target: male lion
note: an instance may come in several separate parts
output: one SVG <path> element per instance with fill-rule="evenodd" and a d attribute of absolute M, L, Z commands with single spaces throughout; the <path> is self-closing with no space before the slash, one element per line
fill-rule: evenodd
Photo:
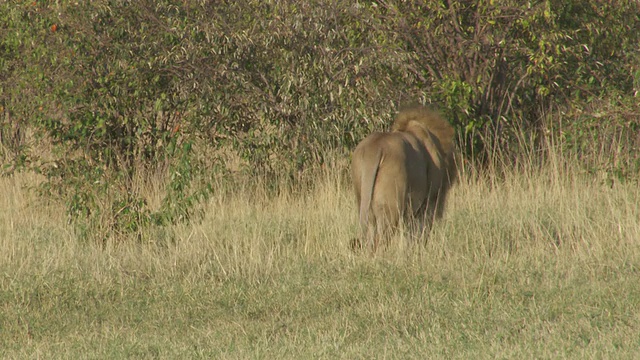
<path fill-rule="evenodd" d="M 353 153 L 352 164 L 352 179 L 359 208 L 359 222 L 364 235 L 363 242 L 355 241 L 354 246 L 368 245 L 375 252 L 381 239 L 386 239 L 391 235 L 402 219 L 415 230 L 430 229 L 433 219 L 442 217 L 448 189 L 454 184 L 456 174 L 454 159 L 454 129 L 449 123 L 442 119 L 438 113 L 422 106 L 412 106 L 400 110 L 390 132 L 377 132 L 373 133 L 360 142 Z"/>

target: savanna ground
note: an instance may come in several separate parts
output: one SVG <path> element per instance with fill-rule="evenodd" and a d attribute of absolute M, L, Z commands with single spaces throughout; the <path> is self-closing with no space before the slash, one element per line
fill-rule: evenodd
<path fill-rule="evenodd" d="M 491 1 L 272 1 L 152 0 L 36 1 L 0 1 L 0 195 L 0 358 L 552 358 L 640 358 L 640 101 L 640 4 L 635 0 Z M 399 106 L 411 102 L 436 106 L 456 129 L 458 150 L 464 162 L 460 183 L 453 189 L 444 219 L 436 224 L 426 244 L 408 246 L 400 237 L 374 256 L 348 248 L 357 231 L 355 200 L 346 177 L 349 154 L 368 133 L 387 129 Z"/>
<path fill-rule="evenodd" d="M 453 191 L 444 220 L 437 224 L 425 245 L 406 249 L 400 239 L 375 256 L 350 251 L 349 240 L 357 234 L 356 209 L 343 166 L 329 167 L 313 188 L 271 196 L 258 185 L 249 183 L 232 191 L 213 193 L 202 222 L 177 226 L 152 234 L 152 242 L 95 243 L 78 238 L 58 205 L 42 206 L 28 189 L 38 180 L 33 175 L 17 174 L 0 179 L 0 356 L 4 358 L 504 358 L 636 358 L 640 352 L 640 189 L 635 182 L 605 184 L 552 157 L 541 167 L 529 165 L 507 171 L 488 170 L 483 174 L 468 170 Z"/>

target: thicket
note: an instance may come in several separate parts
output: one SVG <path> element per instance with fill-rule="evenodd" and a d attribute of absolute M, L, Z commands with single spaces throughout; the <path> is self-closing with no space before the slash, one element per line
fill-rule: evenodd
<path fill-rule="evenodd" d="M 498 151 L 506 159 L 515 158 L 523 145 L 539 149 L 553 144 L 583 163 L 586 171 L 605 175 L 607 181 L 637 178 L 640 167 L 640 56 L 639 52 L 640 6 L 636 0 L 504 1 L 266 1 L 146 0 L 48 1 L 7 1 L 0 4 L 0 147 L 5 171 L 38 171 L 46 177 L 40 191 L 66 201 L 70 218 L 100 239 L 140 232 L 148 225 L 180 222 L 193 218 L 199 202 L 216 189 L 214 178 L 238 171 L 244 176 L 300 180 L 334 156 L 348 157 L 348 153 L 368 132 L 386 128 L 400 104 L 416 101 L 437 106 L 458 129 L 460 149 L 470 161 L 482 163 Z M 159 206 L 151 206 L 140 185 L 152 181 L 165 183 L 164 198 Z"/>

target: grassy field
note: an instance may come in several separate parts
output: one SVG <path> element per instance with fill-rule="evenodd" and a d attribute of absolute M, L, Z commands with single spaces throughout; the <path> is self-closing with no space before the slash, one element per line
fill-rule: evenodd
<path fill-rule="evenodd" d="M 425 245 L 406 248 L 400 239 L 375 256 L 350 251 L 349 242 L 357 233 L 355 202 L 341 171 L 329 170 L 313 190 L 270 197 L 256 185 L 237 189 L 232 194 L 213 196 L 202 223 L 155 231 L 153 243 L 124 242 L 103 247 L 77 238 L 60 208 L 37 201 L 26 188 L 36 181 L 29 174 L 0 179 L 0 358 L 346 358 L 487 359 L 510 358 L 638 358 L 640 351 L 640 191 L 638 184 L 603 185 L 598 181 L 550 162 L 541 172 L 527 169 L 479 177 L 466 174 L 451 195 L 445 219 L 437 224 Z"/>

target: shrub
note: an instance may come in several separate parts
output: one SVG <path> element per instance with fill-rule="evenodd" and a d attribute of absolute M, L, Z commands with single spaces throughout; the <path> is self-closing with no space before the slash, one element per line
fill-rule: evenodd
<path fill-rule="evenodd" d="M 0 16 L 6 25 L 0 45 L 4 55 L 0 61 L 0 140 L 4 157 L 12 159 L 7 169 L 31 168 L 47 175 L 43 191 L 66 200 L 71 217 L 89 223 L 102 224 L 102 234 L 138 232 L 139 226 L 189 220 L 212 187 L 212 176 L 231 171 L 225 161 L 230 153 L 237 155 L 243 175 L 299 180 L 325 162 L 328 148 L 344 157 L 369 132 L 386 127 L 400 103 L 416 101 L 438 106 L 459 130 L 461 147 L 472 160 L 487 158 L 497 146 L 507 154 L 518 152 L 518 136 L 524 134 L 539 145 L 549 131 L 558 132 L 562 121 L 563 139 L 573 140 L 567 151 L 589 144 L 581 133 L 607 118 L 613 135 L 637 128 L 639 121 L 634 106 L 640 82 L 638 51 L 639 5 L 634 1 L 621 0 L 605 4 L 592 1 L 477 2 L 428 0 L 411 2 L 292 1 L 258 2 L 247 0 L 224 3 L 205 1 L 98 0 L 90 2 L 56 1 L 26 1 L 0 4 Z M 164 199 L 152 207 L 143 190 L 145 181 L 160 176 L 165 187 Z M 622 177 L 633 173 L 631 160 L 620 163 Z M 629 135 L 624 142 L 625 149 L 637 149 L 638 141 Z M 607 117 L 594 116 L 600 109 L 606 103 Z M 38 146 L 51 143 L 44 153 Z M 564 111 L 567 116 L 550 116 Z"/>

